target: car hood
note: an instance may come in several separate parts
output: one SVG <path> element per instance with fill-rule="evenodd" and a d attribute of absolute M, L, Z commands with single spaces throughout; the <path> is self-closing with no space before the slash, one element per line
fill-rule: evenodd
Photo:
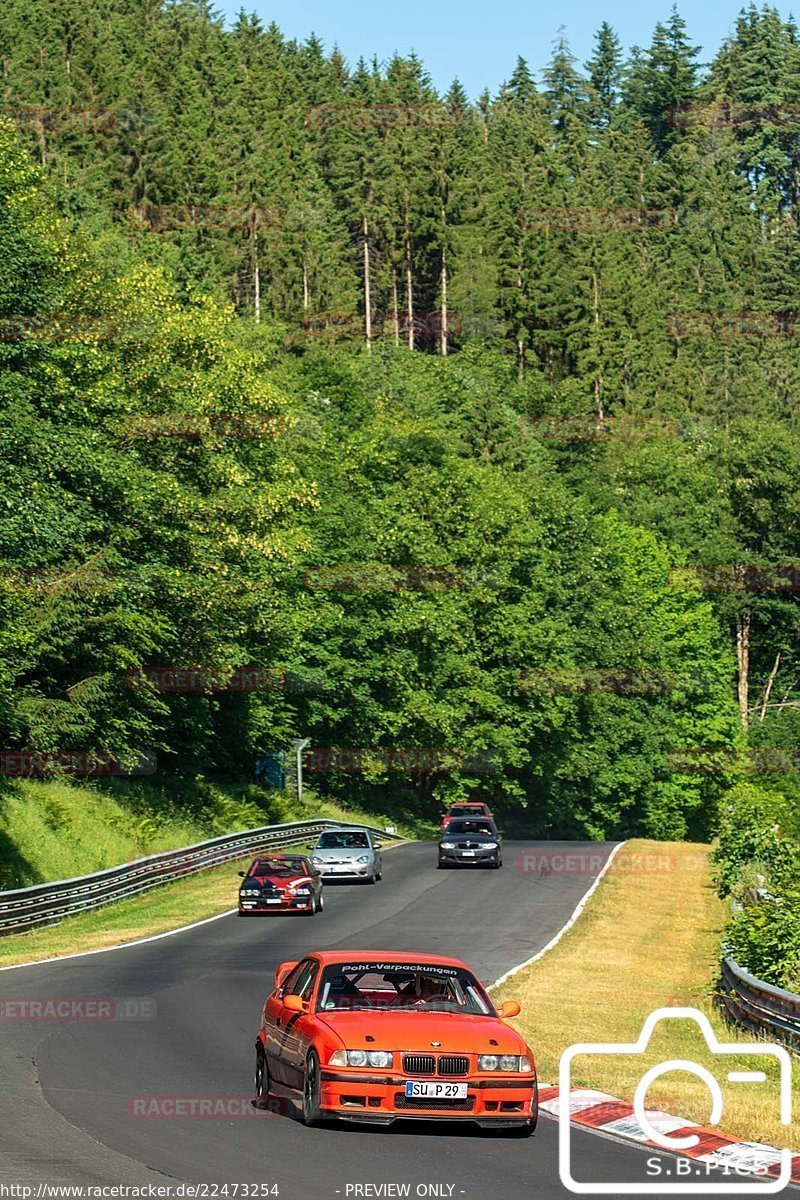
<path fill-rule="evenodd" d="M 499 835 L 492 834 L 458 833 L 446 829 L 440 836 L 440 841 L 472 842 L 478 844 L 493 843 L 497 844 L 500 840 Z"/>
<path fill-rule="evenodd" d="M 476 1015 L 439 1014 L 427 1012 L 409 1012 L 329 1011 L 316 1014 L 317 1018 L 336 1034 L 347 1049 L 379 1049 L 416 1053 L 471 1053 L 524 1054 L 528 1052 L 524 1038 L 498 1018 Z M 432 1042 L 440 1042 L 442 1046 L 432 1046 Z M 491 1038 L 498 1044 L 492 1046 Z"/>
<path fill-rule="evenodd" d="M 363 847 L 359 848 L 348 848 L 316 849 L 312 852 L 312 856 L 323 861 L 344 860 L 355 860 L 361 856 L 373 854 L 373 850 L 369 847 Z"/>
<path fill-rule="evenodd" d="M 299 881 L 301 879 L 311 884 L 312 881 L 310 877 L 303 875 L 283 875 L 276 874 L 272 875 L 263 875 L 248 877 L 242 880 L 242 886 L 259 886 L 264 884 L 273 885 L 280 888 Z"/>

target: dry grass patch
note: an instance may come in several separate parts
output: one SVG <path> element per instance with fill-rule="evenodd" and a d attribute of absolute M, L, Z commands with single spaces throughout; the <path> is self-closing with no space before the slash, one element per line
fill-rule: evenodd
<path fill-rule="evenodd" d="M 540 1079 L 557 1084 L 560 1056 L 567 1047 L 578 1042 L 635 1042 L 648 1015 L 659 1007 L 689 1006 L 707 1014 L 720 1041 L 746 1043 L 753 1039 L 728 1027 L 713 1006 L 724 911 L 710 883 L 709 846 L 635 841 L 628 843 L 601 883 L 578 922 L 552 951 L 496 990 L 495 999 L 518 999 L 524 1010 L 514 1022 L 537 1053 Z M 648 1051 L 640 1056 L 577 1058 L 573 1065 L 573 1085 L 596 1088 L 629 1102 L 643 1073 L 656 1063 L 675 1058 L 687 1059 L 709 1068 L 721 1084 L 726 1102 L 720 1131 L 744 1139 L 800 1149 L 800 1129 L 796 1120 L 789 1130 L 780 1124 L 778 1113 L 779 1073 L 772 1060 L 750 1055 L 731 1062 L 709 1053 L 694 1022 L 672 1020 L 657 1026 Z M 710 1097 L 704 1083 L 684 1071 L 657 1079 L 648 1094 L 647 1104 L 708 1125 Z M 767 1070 L 768 1082 L 761 1084 L 729 1084 L 725 1077 L 730 1070 Z M 661 860 L 659 869 L 646 869 L 646 863 Z"/>

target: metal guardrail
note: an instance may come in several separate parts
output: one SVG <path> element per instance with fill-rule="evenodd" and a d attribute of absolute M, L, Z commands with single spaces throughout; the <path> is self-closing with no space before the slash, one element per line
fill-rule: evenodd
<path fill-rule="evenodd" d="M 728 956 L 722 959 L 720 990 L 717 994 L 718 1003 L 730 1020 L 761 1035 L 782 1043 L 796 1051 L 800 1051 L 800 996 L 768 984 L 752 976 Z"/>
<path fill-rule="evenodd" d="M 290 846 L 332 828 L 360 828 L 396 840 L 403 840 L 397 834 L 368 825 L 322 819 L 261 827 L 223 836 L 186 847 L 149 856 L 93 874 L 0 893 L 0 937 L 43 925 L 132 896 L 214 866 L 264 850 Z"/>

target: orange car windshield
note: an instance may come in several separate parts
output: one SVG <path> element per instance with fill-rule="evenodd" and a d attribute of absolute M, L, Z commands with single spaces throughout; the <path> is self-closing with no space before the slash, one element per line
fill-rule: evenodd
<path fill-rule="evenodd" d="M 432 1012 L 479 1015 L 496 1015 L 487 996 L 474 976 L 465 969 L 433 964 L 382 963 L 351 963 L 331 965 L 325 969 L 318 994 L 317 1011 L 350 1010 Z"/>

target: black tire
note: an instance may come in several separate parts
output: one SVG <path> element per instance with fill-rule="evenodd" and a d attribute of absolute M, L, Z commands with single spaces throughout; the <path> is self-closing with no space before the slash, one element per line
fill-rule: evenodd
<path fill-rule="evenodd" d="M 324 908 L 324 893 L 320 892 L 319 899 L 317 903 L 317 912 L 323 912 Z"/>
<path fill-rule="evenodd" d="M 303 1083 L 303 1095 L 302 1112 L 304 1124 L 309 1127 L 319 1126 L 324 1120 L 320 1105 L 320 1069 L 318 1056 L 315 1051 L 311 1049 L 307 1057 Z"/>
<path fill-rule="evenodd" d="M 259 1040 L 256 1047 L 256 1061 L 254 1081 L 254 1099 L 256 1107 L 265 1107 L 269 1097 L 270 1083 L 268 1065 L 264 1048 Z"/>
<path fill-rule="evenodd" d="M 369 885 L 374 885 L 376 882 L 376 876 L 373 872 L 373 874 L 367 878 L 365 882 Z"/>

